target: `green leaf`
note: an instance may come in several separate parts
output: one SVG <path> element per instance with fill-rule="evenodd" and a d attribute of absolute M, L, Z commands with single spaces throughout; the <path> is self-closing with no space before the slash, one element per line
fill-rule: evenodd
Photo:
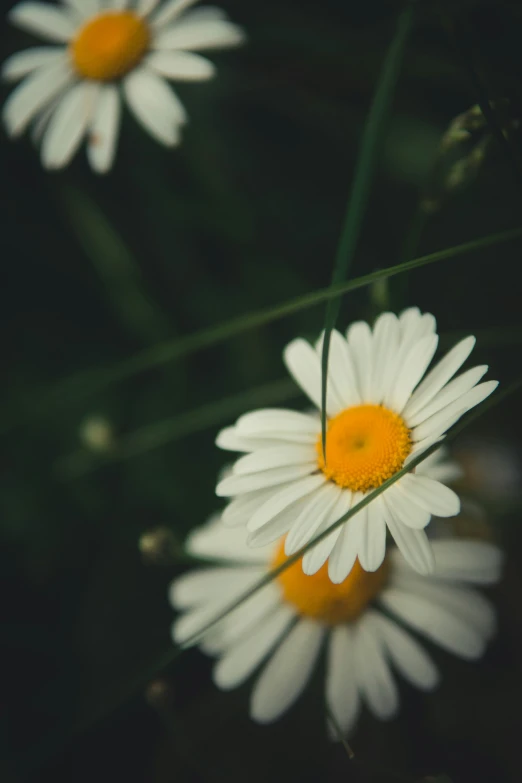
<path fill-rule="evenodd" d="M 344 224 L 335 259 L 332 280 L 333 287 L 346 279 L 358 240 L 371 189 L 371 185 L 379 154 L 385 134 L 395 88 L 398 79 L 406 44 L 413 20 L 413 5 L 409 5 L 400 15 L 395 35 L 384 61 L 380 77 L 366 121 Z M 340 299 L 336 298 L 329 301 L 326 311 L 322 356 L 321 407 L 322 449 L 325 456 L 326 434 L 326 406 L 328 363 L 331 333 L 335 325 L 340 310 Z"/>
<path fill-rule="evenodd" d="M 66 379 L 50 390 L 39 390 L 38 395 L 33 395 L 24 408 L 26 415 L 37 414 L 51 406 L 58 406 L 66 403 L 69 396 L 79 400 L 99 392 L 112 384 L 126 380 L 137 374 L 168 363 L 220 343 L 245 331 L 256 328 L 374 283 L 409 271 L 521 237 L 522 227 L 492 234 L 377 271 L 355 279 L 309 293 L 272 307 L 259 310 L 176 340 L 159 343 L 109 368 L 98 368 L 80 372 Z M 0 424 L 0 432 L 5 432 L 21 422 L 11 416 L 7 416 Z"/>

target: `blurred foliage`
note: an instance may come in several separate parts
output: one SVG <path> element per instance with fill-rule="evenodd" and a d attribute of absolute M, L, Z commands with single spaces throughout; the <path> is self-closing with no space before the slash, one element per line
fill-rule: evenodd
<path fill-rule="evenodd" d="M 231 418 L 257 404 L 304 404 L 284 376 L 280 350 L 295 335 L 313 336 L 323 327 L 325 306 L 303 310 L 204 350 L 96 389 L 96 379 L 141 351 L 328 286 L 364 125 L 378 76 L 402 6 L 393 0 L 242 3 L 230 0 L 220 4 L 248 30 L 250 42 L 243 50 L 213 55 L 219 72 L 213 83 L 178 86 L 191 118 L 179 150 L 162 150 L 125 116 L 115 170 L 96 179 L 81 154 L 69 169 L 54 175 L 43 171 L 30 141 L 2 142 L 2 244 L 6 279 L 2 288 L 4 386 L 2 402 L 1 553 L 4 605 L 0 754 L 5 757 L 2 779 L 181 781 L 293 779 L 415 781 L 442 770 L 456 783 L 521 780 L 517 717 L 522 681 L 520 444 L 522 433 L 519 399 L 513 395 L 478 421 L 455 445 L 468 456 L 466 492 L 478 494 L 497 537 L 509 553 L 506 575 L 498 595 L 501 632 L 480 667 L 431 651 L 445 674 L 440 690 L 427 698 L 402 684 L 403 712 L 398 721 L 383 725 L 365 714 L 352 741 L 358 765 L 325 739 L 321 671 L 299 705 L 273 727 L 257 727 L 247 718 L 248 685 L 234 693 L 219 694 L 210 682 L 211 661 L 194 650 L 165 671 L 157 668 L 170 649 L 167 585 L 184 563 L 152 562 L 139 550 L 140 537 L 160 527 L 171 531 L 176 543 L 217 508 L 213 482 L 227 458 L 213 446 L 218 414 Z M 351 273 L 353 277 L 521 224 L 522 13 L 519 2 L 465 0 L 441 2 L 417 2 L 417 25 L 409 42 Z M 443 334 L 479 333 L 476 355 L 505 386 L 520 376 L 520 239 L 420 269 L 377 288 L 358 290 L 342 298 L 339 323 L 412 304 L 434 312 Z M 419 217 L 419 204 L 439 171 L 439 143 L 453 119 L 479 103 L 493 136 L 477 174 L 440 199 L 438 211 Z M 508 498 L 486 490 L 500 456 L 488 446 L 496 443 L 516 476 Z M 1 57 L 35 41 L 4 26 Z M 112 460 L 109 453 L 121 443 L 131 447 L 125 460 Z M 480 478 L 477 442 L 490 459 Z M 100 429 L 85 430 L 89 422 L 105 422 L 108 441 Z M 81 472 L 82 460 L 94 461 L 99 470 Z"/>

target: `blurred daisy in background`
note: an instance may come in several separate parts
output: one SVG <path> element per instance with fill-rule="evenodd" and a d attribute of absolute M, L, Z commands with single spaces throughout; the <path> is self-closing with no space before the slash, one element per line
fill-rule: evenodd
<path fill-rule="evenodd" d="M 10 136 L 18 136 L 35 120 L 35 137 L 41 140 L 41 155 L 44 166 L 57 169 L 68 164 L 84 138 L 87 142 L 87 155 L 92 168 L 98 172 L 106 172 L 113 163 L 119 130 L 122 99 L 126 102 L 136 118 L 156 140 L 170 147 L 180 143 L 181 128 L 188 121 L 185 109 L 166 80 L 195 81 L 210 79 L 216 70 L 209 60 L 193 52 L 235 46 L 245 41 L 241 28 L 227 20 L 225 13 L 214 7 L 189 10 L 198 0 L 136 0 L 132 8 L 127 0 L 64 0 L 62 7 L 38 2 L 24 2 L 14 7 L 8 16 L 12 23 L 51 42 L 54 46 L 41 46 L 13 54 L 3 65 L 3 78 L 9 81 L 24 80 L 6 102 L 3 112 L 4 123 Z"/>
<path fill-rule="evenodd" d="M 398 317 L 388 311 L 379 316 L 372 331 L 365 321 L 352 324 L 344 337 L 337 331 L 332 332 L 328 374 L 326 454 L 322 450 L 320 416 L 279 409 L 263 409 L 241 416 L 235 425 L 220 432 L 216 444 L 222 448 L 246 453 L 232 466 L 232 473 L 218 483 L 216 491 L 219 496 L 233 498 L 223 513 L 223 521 L 230 526 L 247 524 L 249 545 L 257 548 L 285 536 L 285 554 L 295 553 L 408 463 L 439 440 L 460 417 L 491 394 L 498 384 L 495 380 L 477 384 L 489 367 L 480 365 L 454 377 L 476 344 L 474 336 L 463 339 L 426 374 L 438 345 L 435 317 L 411 307 Z M 341 583 L 349 574 L 357 557 L 365 571 L 377 571 L 385 556 L 387 527 L 407 562 L 420 573 L 431 573 L 435 560 L 424 529 L 432 516 L 448 517 L 459 513 L 459 497 L 445 485 L 456 477 L 455 466 L 436 459 L 427 465 L 423 462 L 332 533 L 303 558 L 305 572 L 312 575 L 327 561 L 331 581 Z M 321 338 L 314 347 L 300 338 L 290 343 L 284 353 L 285 364 L 296 381 L 319 409 L 321 402 Z"/>
<path fill-rule="evenodd" d="M 392 547 L 377 570 L 371 573 L 363 570 L 357 560 L 344 582 L 335 585 L 329 578 L 326 564 L 312 576 L 304 574 L 301 562 L 294 563 L 210 629 L 199 642 L 203 651 L 218 658 L 212 674 L 216 686 L 226 690 L 240 685 L 266 661 L 251 693 L 250 714 L 254 720 L 265 724 L 279 718 L 301 694 L 315 669 L 322 649 L 326 644 L 326 701 L 344 734 L 352 731 L 363 703 L 379 719 L 389 719 L 399 711 L 399 697 L 394 671 L 419 690 L 432 690 L 440 678 L 433 662 L 416 638 L 416 633 L 461 658 L 472 660 L 481 656 L 496 627 L 493 606 L 469 584 L 492 584 L 500 578 L 502 557 L 497 547 L 487 542 L 444 538 L 432 541 L 437 571 L 430 577 L 419 576 L 407 564 L 398 549 Z M 255 551 L 245 543 L 246 531 L 227 528 L 218 516 L 189 536 L 187 547 L 189 554 L 230 563 L 200 568 L 175 579 L 170 588 L 170 602 L 182 614 L 174 623 L 172 631 L 174 642 L 182 644 L 272 569 L 286 562 L 283 539 Z"/>

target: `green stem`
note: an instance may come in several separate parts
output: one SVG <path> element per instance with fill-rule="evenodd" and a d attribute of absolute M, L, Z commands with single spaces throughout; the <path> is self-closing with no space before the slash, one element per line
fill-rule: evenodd
<path fill-rule="evenodd" d="M 345 219 L 335 259 L 331 285 L 337 285 L 346 279 L 358 240 L 369 198 L 374 174 L 385 134 L 395 88 L 399 75 L 406 44 L 412 25 L 415 7 L 411 4 L 400 14 L 394 38 L 385 58 L 369 112 L 366 121 Z M 326 310 L 324 335 L 321 364 L 322 368 L 321 401 L 322 447 L 325 454 L 326 426 L 326 404 L 330 337 L 338 316 L 340 307 L 340 299 L 331 299 Z"/>

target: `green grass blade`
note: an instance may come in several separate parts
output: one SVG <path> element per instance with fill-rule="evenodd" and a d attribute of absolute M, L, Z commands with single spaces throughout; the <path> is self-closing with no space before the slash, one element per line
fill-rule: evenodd
<path fill-rule="evenodd" d="M 388 51 L 381 69 L 381 74 L 366 121 L 343 228 L 335 259 L 332 280 L 332 286 L 338 285 L 346 279 L 360 233 L 371 190 L 371 185 L 379 154 L 384 138 L 396 84 L 398 79 L 406 45 L 413 20 L 413 5 L 411 4 L 400 14 L 394 38 Z M 322 450 L 325 455 L 326 433 L 326 403 L 329 350 L 331 333 L 336 323 L 340 307 L 340 299 L 336 298 L 329 301 L 326 311 L 321 363 L 322 367 L 321 402 Z"/>
<path fill-rule="evenodd" d="M 120 461 L 125 461 L 210 428 L 224 425 L 233 417 L 255 407 L 279 404 L 294 398 L 301 394 L 299 388 L 288 378 L 252 388 L 249 390 L 231 395 L 216 402 L 207 403 L 186 412 L 138 428 L 119 438 L 114 446 L 106 453 L 96 453 L 85 448 L 78 449 L 56 460 L 53 468 L 58 479 L 65 481 L 77 479 Z M 439 347 L 449 348 L 472 332 L 482 348 L 497 345 L 519 345 L 522 341 L 522 329 L 504 329 L 476 330 L 468 330 L 440 334 Z"/>
<path fill-rule="evenodd" d="M 141 427 L 117 440 L 115 447 L 105 454 L 96 454 L 86 449 L 80 449 L 58 460 L 54 467 L 56 475 L 63 480 L 75 479 L 93 472 L 100 468 L 119 461 L 126 460 L 177 440 L 223 423 L 253 407 L 271 405 L 283 402 L 300 394 L 298 387 L 289 379 L 283 379 L 278 381 L 253 388 L 169 418 Z"/>
<path fill-rule="evenodd" d="M 352 748 L 349 744 L 345 738 L 342 730 L 339 724 L 335 715 L 327 703 L 326 706 L 326 712 L 327 716 L 333 727 L 338 740 L 342 745 L 350 761 L 355 758 L 355 754 Z"/>
<path fill-rule="evenodd" d="M 410 462 L 407 467 L 402 469 L 331 525 L 326 531 L 316 537 L 277 568 L 273 569 L 210 622 L 190 637 L 183 647 L 173 647 L 155 660 L 147 670 L 136 677 L 132 683 L 127 682 L 117 687 L 111 697 L 93 712 L 85 716 L 73 726 L 67 724 L 62 735 L 55 734 L 44 741 L 34 754 L 46 759 L 59 750 L 71 735 L 86 730 L 108 714 L 117 709 L 129 699 L 132 694 L 142 688 L 155 674 L 168 666 L 187 649 L 197 643 L 207 631 L 260 589 L 297 561 L 310 549 L 388 488 L 406 473 L 412 470 L 432 453 L 452 439 L 488 410 L 497 405 L 522 388 L 522 377 L 502 391 L 495 394 L 484 402 L 451 429 L 444 441 L 435 444 Z M 29 760 L 26 753 L 25 761 L 29 761 L 29 765 L 32 769 L 37 765 Z"/>
<path fill-rule="evenodd" d="M 161 343 L 129 358 L 108 369 L 102 368 L 80 372 L 58 384 L 49 391 L 42 390 L 26 404 L 26 410 L 38 413 L 50 406 L 63 404 L 70 395 L 77 400 L 96 394 L 114 383 L 123 381 L 137 374 L 166 364 L 223 342 L 245 331 L 259 327 L 369 285 L 379 280 L 383 280 L 419 268 L 518 238 L 522 236 L 522 227 L 489 235 L 386 268 L 355 279 L 314 291 L 275 306 L 256 311 L 247 315 L 232 319 L 219 325 L 196 332 L 183 338 Z M 0 433 L 8 430 L 16 423 L 11 416 L 1 423 Z"/>
<path fill-rule="evenodd" d="M 163 338 L 171 331 L 167 319 L 144 292 L 144 287 L 140 267 L 122 239 L 92 199 L 85 193 L 73 187 L 67 187 L 60 191 L 61 201 L 64 211 L 80 245 L 93 264 L 104 287 L 107 299 L 125 330 L 147 344 Z"/>

